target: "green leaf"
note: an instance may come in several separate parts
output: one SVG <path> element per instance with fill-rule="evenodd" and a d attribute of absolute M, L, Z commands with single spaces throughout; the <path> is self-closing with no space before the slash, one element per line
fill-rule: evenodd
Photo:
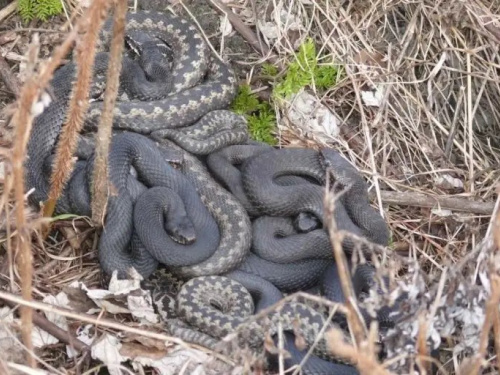
<path fill-rule="evenodd" d="M 18 0 L 17 7 L 21 17 L 24 22 L 28 22 L 32 19 L 34 18 L 34 12 L 32 0 Z"/>
<path fill-rule="evenodd" d="M 273 134 L 276 127 L 276 118 L 274 110 L 268 102 L 260 101 L 256 94 L 251 92 L 251 88 L 247 85 L 242 85 L 239 87 L 238 94 L 231 104 L 231 109 L 237 113 L 241 114 L 247 119 L 248 125 L 248 130 L 251 138 L 255 140 L 267 143 L 272 145 L 276 144 L 276 139 Z"/>
<path fill-rule="evenodd" d="M 283 79 L 279 80 L 276 84 L 273 90 L 273 99 L 278 100 L 287 99 L 292 95 L 297 93 L 303 88 L 314 84 L 317 89 L 326 89 L 334 85 L 339 75 L 339 70 L 334 65 L 318 65 L 319 58 L 316 53 L 316 49 L 315 44 L 312 38 L 307 38 L 299 47 L 298 51 L 294 60 L 290 62 Z"/>
<path fill-rule="evenodd" d="M 35 18 L 37 18 L 45 22 L 51 17 L 62 13 L 63 7 L 61 1 L 63 0 L 18 0 L 18 9 L 21 16 L 24 22 L 28 22 Z"/>
<path fill-rule="evenodd" d="M 71 214 L 62 214 L 57 216 L 56 216 L 52 218 L 51 219 L 52 222 L 64 220 L 71 219 L 77 219 L 82 217 L 82 216 Z"/>
<path fill-rule="evenodd" d="M 317 88 L 322 89 L 327 89 L 335 84 L 338 76 L 338 69 L 331 65 L 327 65 L 318 67 L 314 75 L 315 84 Z"/>
<path fill-rule="evenodd" d="M 252 113 L 257 110 L 259 103 L 257 96 L 251 92 L 251 89 L 249 85 L 240 85 L 237 96 L 233 101 L 231 105 L 231 109 L 237 113 L 243 115 Z"/>
<path fill-rule="evenodd" d="M 277 67 L 273 65 L 268 63 L 264 63 L 261 68 L 262 74 L 265 75 L 269 76 L 274 77 L 278 74 L 278 69 Z"/>

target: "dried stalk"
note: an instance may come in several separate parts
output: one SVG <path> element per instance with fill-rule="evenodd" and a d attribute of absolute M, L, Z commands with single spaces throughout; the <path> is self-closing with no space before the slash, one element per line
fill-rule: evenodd
<path fill-rule="evenodd" d="M 33 121 L 32 106 L 39 98 L 40 94 L 47 86 L 55 70 L 59 65 L 62 59 L 68 52 L 76 38 L 79 28 L 75 27 L 68 35 L 64 41 L 55 51 L 52 58 L 41 67 L 39 74 L 29 74 L 20 92 L 16 105 L 16 110 L 11 119 L 12 127 L 16 129 L 12 160 L 14 185 L 14 193 L 16 204 L 16 226 L 18 230 L 17 235 L 17 251 L 21 253 L 19 259 L 22 293 L 24 299 L 30 302 L 32 293 L 32 256 L 30 246 L 30 237 L 27 228 L 24 197 L 25 190 L 24 173 L 24 162 L 26 154 L 26 149 Z M 35 365 L 34 359 L 30 354 L 33 348 L 31 339 L 32 325 L 32 309 L 27 306 L 21 306 L 22 331 L 23 341 L 28 350 L 28 362 L 33 368 Z M 30 54 L 33 55 L 38 47 L 32 47 Z M 3 193 L 8 194 L 8 191 Z"/>
<path fill-rule="evenodd" d="M 352 327 L 354 337 L 358 344 L 364 341 L 365 335 L 364 325 L 356 311 L 354 305 L 355 297 L 350 275 L 344 253 L 342 247 L 342 243 L 344 236 L 342 232 L 337 230 L 337 226 L 334 217 L 335 204 L 337 204 L 335 194 L 331 192 L 328 179 L 327 180 L 326 191 L 324 200 L 325 214 L 325 221 L 329 236 L 333 249 L 335 261 L 338 268 L 340 282 L 345 297 L 347 310 L 347 315 Z"/>
<path fill-rule="evenodd" d="M 99 316 L 97 317 L 87 314 L 75 312 L 71 310 L 53 305 L 36 301 L 26 301 L 22 298 L 14 294 L 0 291 L 0 300 L 9 301 L 13 303 L 28 307 L 42 311 L 57 314 L 66 318 L 95 325 L 97 327 L 103 327 L 118 330 L 143 337 L 150 338 L 168 343 L 177 344 L 184 348 L 191 348 L 200 350 L 212 354 L 217 358 L 227 363 L 231 363 L 230 359 L 216 352 L 196 344 L 187 343 L 178 338 L 155 332 L 150 330 L 132 327 Z"/>
<path fill-rule="evenodd" d="M 18 101 L 18 109 L 12 119 L 16 132 L 15 142 L 13 146 L 13 156 L 14 194 L 16 205 L 16 224 L 18 232 L 15 241 L 21 278 L 22 295 L 25 300 L 29 301 L 32 297 L 32 277 L 33 273 L 32 264 L 32 255 L 30 245 L 30 233 L 26 224 L 24 190 L 24 158 L 28 137 L 33 119 L 31 111 L 32 104 L 37 100 L 38 89 L 35 75 L 31 73 L 22 91 L 21 96 Z M 37 367 L 35 359 L 32 355 L 33 349 L 33 345 L 31 336 L 33 311 L 29 308 L 23 306 L 20 311 L 22 323 L 22 338 L 27 350 L 27 362 L 33 368 Z M 35 34 L 34 40 L 28 52 L 29 70 L 34 70 L 35 61 L 40 47 L 37 34 Z"/>
<path fill-rule="evenodd" d="M 53 56 L 40 70 L 39 74 L 29 74 L 17 100 L 17 108 L 11 120 L 13 126 L 16 130 L 15 141 L 13 147 L 13 167 L 14 193 L 16 204 L 16 227 L 18 228 L 16 245 L 16 250 L 20 253 L 19 260 L 22 294 L 23 298 L 29 301 L 32 297 L 32 256 L 30 246 L 30 236 L 27 228 L 24 195 L 25 191 L 24 172 L 24 162 L 26 154 L 26 149 L 33 121 L 32 106 L 39 98 L 40 94 L 48 84 L 54 71 L 60 63 L 62 57 L 66 55 L 77 36 L 78 28 L 75 28 L 67 37 L 61 46 L 57 48 Z M 28 363 L 35 368 L 35 360 L 30 354 L 33 349 L 31 337 L 32 327 L 32 310 L 26 306 L 21 307 L 22 333 L 24 343 L 28 350 Z M 29 54 L 34 55 L 37 47 L 33 46 Z M 30 60 L 35 60 L 33 55 Z"/>
<path fill-rule="evenodd" d="M 276 57 L 268 47 L 268 46 L 261 42 L 257 36 L 249 27 L 245 25 L 239 17 L 234 13 L 233 13 L 229 7 L 216 0 L 211 0 L 207 2 L 210 6 L 220 14 L 225 16 L 230 21 L 233 26 L 240 34 L 251 46 L 257 52 L 263 56 L 274 62 L 276 61 Z"/>
<path fill-rule="evenodd" d="M 495 204 L 494 202 L 485 202 L 473 201 L 462 198 L 439 196 L 414 192 L 405 192 L 387 191 L 381 190 L 380 192 L 381 198 L 383 203 L 388 204 L 419 207 L 434 208 L 438 207 L 442 209 L 447 209 L 455 211 L 473 213 L 485 215 L 491 215 L 493 212 Z M 375 193 L 371 193 L 370 196 L 374 197 Z"/>
<path fill-rule="evenodd" d="M 0 11 L 0 23 L 2 22 L 10 16 L 15 13 L 15 12 L 17 8 L 17 3 L 15 0 L 8 5 L 2 9 Z"/>
<path fill-rule="evenodd" d="M 70 333 L 64 330 L 51 321 L 47 319 L 44 315 L 34 312 L 33 315 L 33 322 L 39 327 L 46 332 L 50 334 L 80 352 L 88 351 L 91 348 L 86 344 L 70 334 Z M 12 308 L 16 308 L 16 304 L 12 301 L 4 300 L 4 303 Z"/>
<path fill-rule="evenodd" d="M 329 236 L 333 249 L 334 257 L 338 270 L 340 282 L 346 302 L 347 318 L 353 334 L 354 340 L 353 346 L 340 342 L 340 333 L 333 330 L 326 335 L 332 351 L 355 364 L 362 374 L 369 374 L 392 375 L 377 361 L 376 348 L 377 327 L 372 325 L 369 331 L 367 331 L 364 324 L 359 315 L 355 306 L 356 296 L 355 296 L 347 263 L 342 246 L 342 241 L 345 235 L 343 231 L 338 231 L 334 217 L 334 209 L 338 196 L 330 190 L 330 179 L 327 179 L 326 189 L 324 202 L 325 212 L 325 221 Z M 328 169 L 327 174 L 331 174 Z"/>
<path fill-rule="evenodd" d="M 420 367 L 426 373 L 430 374 L 431 363 L 424 360 L 428 358 L 427 337 L 427 333 L 428 329 L 426 319 L 425 312 L 420 315 L 418 320 L 419 326 L 418 334 L 417 339 L 417 353 L 418 351 L 417 363 Z"/>
<path fill-rule="evenodd" d="M 82 127 L 85 114 L 89 106 L 89 91 L 93 72 L 93 68 L 96 52 L 96 45 L 99 32 L 106 18 L 111 2 L 106 0 L 95 0 L 85 13 L 80 19 L 81 25 L 85 32 L 82 43 L 77 46 L 76 50 L 77 80 L 72 93 L 69 106 L 68 119 L 62 130 L 56 152 L 55 162 L 51 179 L 51 186 L 47 203 L 44 207 L 44 216 L 52 216 L 57 200 L 63 189 L 73 170 L 75 162 L 72 157 L 77 145 L 77 137 Z"/>
<path fill-rule="evenodd" d="M 95 151 L 96 155 L 93 180 L 92 221 L 99 226 L 104 219 L 109 191 L 108 182 L 108 172 L 107 165 L 112 129 L 113 110 L 116 100 L 118 91 L 120 74 L 122 67 L 122 58 L 123 44 L 125 32 L 125 21 L 127 10 L 127 0 L 117 0 L 115 8 L 113 35 L 110 50 L 110 57 L 107 75 L 106 93 L 105 91 L 103 110 L 98 128 Z"/>

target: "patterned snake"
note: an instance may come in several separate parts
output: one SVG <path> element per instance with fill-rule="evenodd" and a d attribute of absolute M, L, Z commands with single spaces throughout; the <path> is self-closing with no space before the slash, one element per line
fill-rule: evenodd
<path fill-rule="evenodd" d="M 337 180 L 351 186 L 353 196 L 346 195 L 337 212 L 346 229 L 382 244 L 387 243 L 387 229 L 380 216 L 376 216 L 368 203 L 365 184 L 346 161 L 329 151 L 321 153 L 305 150 L 276 150 L 249 142 L 245 118 L 225 109 L 236 95 L 236 80 L 230 66 L 211 56 L 201 34 L 190 22 L 171 14 L 142 11 L 127 14 L 126 33 L 140 51 L 141 57 L 138 61 L 133 53 L 124 56 L 120 82 L 120 96 L 113 113 L 113 136 L 109 158 L 110 181 L 116 192 L 109 197 L 105 226 L 99 241 L 99 262 L 106 275 L 118 270 L 119 277 L 125 277 L 131 266 L 146 279 L 163 263 L 177 277 L 187 280 L 177 298 L 178 312 L 187 323 L 217 333 L 218 340 L 244 319 L 245 311 L 252 314 L 252 302 L 245 289 L 256 291 L 255 285 L 268 285 L 260 291 L 276 297 L 280 293 L 310 288 L 316 284 L 332 262 L 324 229 L 314 228 L 303 235 L 316 235 L 321 243 L 319 259 L 314 254 L 305 260 L 299 257 L 300 242 L 291 242 L 293 253 L 289 259 L 276 259 L 276 254 L 264 251 L 268 244 L 252 244 L 252 239 L 271 240 L 272 232 L 257 232 L 258 222 L 252 224 L 251 217 L 259 216 L 279 226 L 281 215 L 288 226 L 291 216 L 298 215 L 298 227 L 309 225 L 312 214 L 322 226 L 322 186 L 326 182 L 325 166 L 332 166 Z M 64 121 L 76 69 L 72 62 L 56 70 L 52 83 L 52 102 L 34 122 L 29 142 L 26 166 L 26 188 L 33 191 L 28 198 L 35 207 L 47 198 L 53 153 Z M 92 133 L 96 131 L 103 104 L 101 100 L 90 103 L 76 156 L 81 157 L 55 210 L 59 213 L 90 214 L 91 171 L 94 163 Z M 271 324 L 287 321 L 290 329 L 292 320 L 299 312 L 306 341 L 313 343 L 323 316 L 304 304 L 292 303 L 273 318 Z M 203 297 L 225 292 L 228 300 L 240 299 L 245 306 L 230 317 L 228 312 L 219 318 L 206 308 Z M 108 59 L 108 53 L 99 51 L 96 58 L 91 96 L 97 100 L 102 96 Z M 244 147 L 255 147 L 241 162 L 242 171 L 230 166 L 219 153 L 229 152 L 232 145 L 244 157 Z M 99 50 L 104 51 L 110 44 L 112 23 L 109 19 L 100 35 Z M 161 60 L 156 45 L 165 44 L 173 55 L 171 64 Z M 355 374 L 353 367 L 346 367 L 342 373 Z M 335 291 L 339 289 L 336 280 L 329 280 Z M 325 347 L 318 354 L 328 359 Z M 238 172 L 229 177 L 223 170 Z M 223 326 L 222 318 L 234 323 Z M 263 328 L 257 324 L 250 331 Z M 304 203 L 300 208 L 294 202 Z M 164 217 L 172 219 L 165 224 Z"/>

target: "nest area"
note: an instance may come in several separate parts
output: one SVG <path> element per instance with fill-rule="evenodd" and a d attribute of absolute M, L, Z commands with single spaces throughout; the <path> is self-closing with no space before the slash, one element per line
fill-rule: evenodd
<path fill-rule="evenodd" d="M 335 147 L 361 171 L 368 181 L 373 204 L 383 212 L 392 234 L 389 261 L 379 267 L 398 281 L 397 288 L 410 292 L 406 308 L 410 317 L 384 338 L 388 357 L 400 359 L 376 365 L 360 349 L 349 354 L 358 357 L 360 372 L 406 374 L 439 344 L 438 364 L 440 373 L 471 374 L 498 370 L 496 354 L 500 349 L 494 336 L 500 337 L 498 262 L 495 252 L 500 240 L 500 221 L 495 212 L 499 177 L 500 122 L 499 89 L 500 2 L 481 0 L 462 2 L 420 0 L 343 1 L 250 1 L 236 0 L 228 5 L 241 22 L 256 33 L 258 45 L 271 52 L 264 57 L 242 42 L 238 31 L 222 28 L 220 15 L 210 6 L 197 8 L 195 0 L 182 3 L 172 2 L 175 10 L 199 21 L 215 50 L 231 60 L 241 79 L 264 99 L 272 84 L 259 75 L 262 64 L 267 62 L 283 70 L 297 52 L 297 47 L 309 36 L 317 46 L 320 65 L 334 64 L 342 70 L 337 82 L 326 90 L 316 89 L 314 82 L 305 89 L 338 119 L 336 130 L 297 124 L 289 115 L 293 100 L 276 105 L 277 127 L 275 133 L 279 146 Z M 39 216 L 26 208 L 28 230 L 33 230 L 33 297 L 38 300 L 65 290 L 69 284 L 78 281 L 90 288 L 101 288 L 100 273 L 96 258 L 96 238 L 94 230 L 84 218 L 60 220 L 53 225 L 58 231 L 43 241 L 38 230 Z M 13 182 L 8 172 L 13 159 L 10 125 L 3 119 L 1 146 L 2 167 L 0 241 L 4 258 L 2 269 L 4 284 L 20 295 L 19 277 L 22 273 L 7 255 L 15 240 L 15 201 L 11 191 Z M 13 74 L 22 81 L 27 71 L 25 57 L 32 37 L 21 24 L 17 15 L 13 14 L 0 27 L 0 48 Z M 42 367 L 65 369 L 73 374 L 97 367 L 96 362 L 74 358 L 68 361 L 64 344 L 58 343 L 36 352 Z M 54 22 L 31 24 L 40 30 L 41 54 L 48 56 L 64 35 L 57 29 L 69 21 L 63 15 Z M 0 364 L 13 373 L 16 364 L 24 363 L 24 349 L 20 346 L 16 325 L 4 324 L 12 336 Z M 7 113 L 13 97 L 8 89 L 0 89 L 0 100 Z M 133 333 L 124 330 L 123 342 L 131 344 Z M 139 326 L 125 316 L 122 320 L 131 328 Z M 78 3 L 66 2 L 68 12 Z M 101 333 L 112 328 L 93 328 Z M 72 326 L 88 324 L 73 320 Z M 152 345 L 145 337 L 140 344 Z"/>

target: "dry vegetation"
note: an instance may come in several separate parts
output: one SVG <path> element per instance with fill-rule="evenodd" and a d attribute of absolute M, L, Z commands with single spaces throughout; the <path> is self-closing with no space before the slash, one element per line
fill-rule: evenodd
<path fill-rule="evenodd" d="M 422 372 L 433 344 L 441 344 L 437 361 L 440 373 L 476 374 L 499 371 L 498 361 L 500 329 L 500 263 L 496 252 L 500 244 L 500 216 L 495 213 L 498 192 L 500 148 L 500 61 L 498 53 L 500 42 L 500 2 L 491 0 L 457 1 L 330 1 L 236 0 L 224 3 L 232 10 L 233 33 L 243 35 L 256 50 L 253 55 L 236 53 L 223 45 L 234 35 L 221 35 L 220 29 L 207 37 L 247 75 L 241 77 L 265 98 L 271 86 L 259 73 L 262 62 L 272 63 L 281 70 L 307 35 L 318 44 L 322 63 L 343 66 L 344 75 L 326 93 L 308 89 L 337 116 L 339 130 L 298 126 L 287 115 L 292 102 L 276 108 L 279 123 L 277 135 L 280 145 L 331 146 L 339 150 L 360 169 L 369 182 L 374 205 L 380 208 L 392 231 L 391 251 L 380 267 L 399 279 L 393 290 L 411 292 L 406 306 L 409 317 L 384 338 L 391 359 L 380 365 L 373 354 L 373 331 L 367 331 L 351 316 L 350 321 L 358 348 L 333 345 L 345 356 L 357 360 L 359 369 L 365 374 L 410 373 L 414 362 Z M 94 230 L 88 217 L 55 221 L 50 237 L 41 236 L 39 215 L 14 203 L 25 200 L 20 169 L 31 119 L 31 106 L 50 77 L 54 64 L 41 70 L 36 50 L 60 51 L 60 59 L 78 33 L 59 34 L 57 28 L 65 22 L 75 25 L 77 21 L 64 19 L 57 25 L 38 24 L 33 27 L 53 29 L 39 31 L 42 44 L 20 27 L 13 13 L 0 31 L 1 65 L 9 65 L 11 82 L 1 90 L 6 113 L 14 115 L 10 123 L 3 121 L 1 147 L 0 243 L 2 247 L 2 281 L 6 291 L 0 294 L 7 307 L 24 306 L 21 326 L 5 320 L 0 343 L 2 373 L 18 371 L 21 364 L 34 364 L 53 373 L 97 373 L 100 363 L 85 353 L 68 360 L 64 343 L 73 342 L 76 327 L 97 324 L 91 329 L 99 338 L 107 332 L 124 332 L 123 347 L 132 358 L 153 350 L 159 356 L 170 351 L 176 340 L 156 330 L 144 330 L 130 316 L 105 312 L 86 316 L 85 296 L 67 288 L 75 280 L 91 288 L 100 288 L 100 274 L 96 259 Z M 57 334 L 41 312 L 51 310 L 48 305 L 20 300 L 19 296 L 39 300 L 66 290 L 75 313 L 58 308 L 58 313 L 70 319 L 68 331 L 58 332 L 59 343 L 35 350 L 37 360 L 27 360 L 17 332 L 22 327 L 24 345 L 31 348 L 30 306 L 40 310 L 33 316 L 34 324 Z M 191 4 L 172 1 L 174 10 L 191 14 Z M 370 91 L 381 96 L 376 105 L 368 105 L 365 95 Z M 213 15 L 224 13 L 225 6 L 211 1 Z M 8 92 L 19 93 L 17 105 L 5 105 L 14 99 Z M 15 80 L 23 80 L 21 91 Z"/>

